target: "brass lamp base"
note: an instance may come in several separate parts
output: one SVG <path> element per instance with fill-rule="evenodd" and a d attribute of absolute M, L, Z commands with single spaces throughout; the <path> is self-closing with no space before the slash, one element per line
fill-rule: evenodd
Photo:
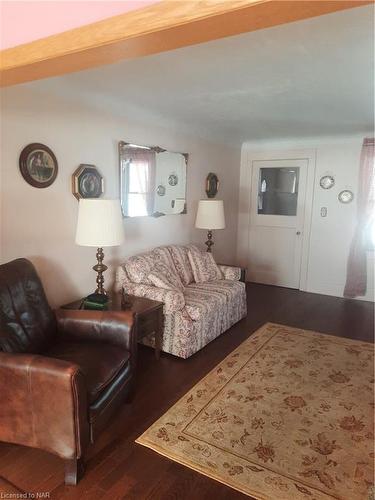
<path fill-rule="evenodd" d="M 213 234 L 211 230 L 210 229 L 207 233 L 207 241 L 205 243 L 207 246 L 207 252 L 212 252 L 211 248 L 214 244 L 214 242 L 212 238 Z"/>
<path fill-rule="evenodd" d="M 95 291 L 96 294 L 105 295 L 107 295 L 107 292 L 104 287 L 104 278 L 103 274 L 108 268 L 107 266 L 103 264 L 104 256 L 103 248 L 98 248 L 96 253 L 97 263 L 93 268 L 94 271 L 97 272 L 97 277 L 96 279 L 97 287 Z"/>

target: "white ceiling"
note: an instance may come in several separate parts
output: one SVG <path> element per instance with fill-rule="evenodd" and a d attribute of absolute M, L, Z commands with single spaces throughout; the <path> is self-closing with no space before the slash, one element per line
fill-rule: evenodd
<path fill-rule="evenodd" d="M 88 102 L 126 116 L 137 113 L 137 117 L 154 116 L 164 124 L 182 123 L 195 132 L 214 139 L 236 144 L 249 140 L 344 134 L 367 131 L 373 129 L 374 109 L 374 6 L 367 6 L 224 39 L 60 77 L 29 84 L 37 89 Z"/>

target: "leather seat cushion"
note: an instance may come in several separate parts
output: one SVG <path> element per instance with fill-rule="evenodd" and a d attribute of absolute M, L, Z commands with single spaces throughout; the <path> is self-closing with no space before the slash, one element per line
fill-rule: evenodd
<path fill-rule="evenodd" d="M 95 401 L 89 406 L 89 420 L 92 424 L 100 419 L 108 410 L 113 404 L 118 404 L 124 400 L 117 397 L 120 393 L 124 393 L 126 385 L 130 386 L 130 383 L 132 379 L 131 374 L 131 363 L 127 362 L 125 366 L 118 374 L 112 383 L 106 387 Z"/>
<path fill-rule="evenodd" d="M 47 356 L 75 363 L 79 366 L 86 379 L 89 403 L 92 404 L 101 394 L 116 378 L 119 373 L 129 361 L 130 355 L 126 352 L 118 347 L 103 343 L 88 342 L 83 343 L 63 341 L 56 344 L 43 354 Z"/>

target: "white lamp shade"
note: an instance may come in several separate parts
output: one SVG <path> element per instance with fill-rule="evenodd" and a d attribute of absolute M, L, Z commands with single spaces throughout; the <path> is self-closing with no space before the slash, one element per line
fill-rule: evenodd
<path fill-rule="evenodd" d="M 76 244 L 83 246 L 103 247 L 112 246 L 117 246 L 122 244 L 124 240 L 124 230 L 121 209 L 119 200 L 99 199 L 81 199 L 79 202 L 79 208 L 76 235 Z"/>
<path fill-rule="evenodd" d="M 223 229 L 225 228 L 225 222 L 224 207 L 223 200 L 200 200 L 198 205 L 198 209 L 196 218 L 195 227 L 197 228 L 210 230 Z"/>

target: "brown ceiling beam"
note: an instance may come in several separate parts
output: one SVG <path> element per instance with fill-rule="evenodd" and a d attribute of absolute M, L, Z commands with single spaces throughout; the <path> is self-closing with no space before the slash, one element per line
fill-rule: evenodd
<path fill-rule="evenodd" d="M 109 18 L 101 21 L 0 52 L 0 83 L 3 87 L 64 74 L 113 63 L 125 59 L 140 57 L 238 34 L 257 30 L 373 3 L 374 0 L 335 0 L 291 0 L 166 0 L 148 7 Z"/>

